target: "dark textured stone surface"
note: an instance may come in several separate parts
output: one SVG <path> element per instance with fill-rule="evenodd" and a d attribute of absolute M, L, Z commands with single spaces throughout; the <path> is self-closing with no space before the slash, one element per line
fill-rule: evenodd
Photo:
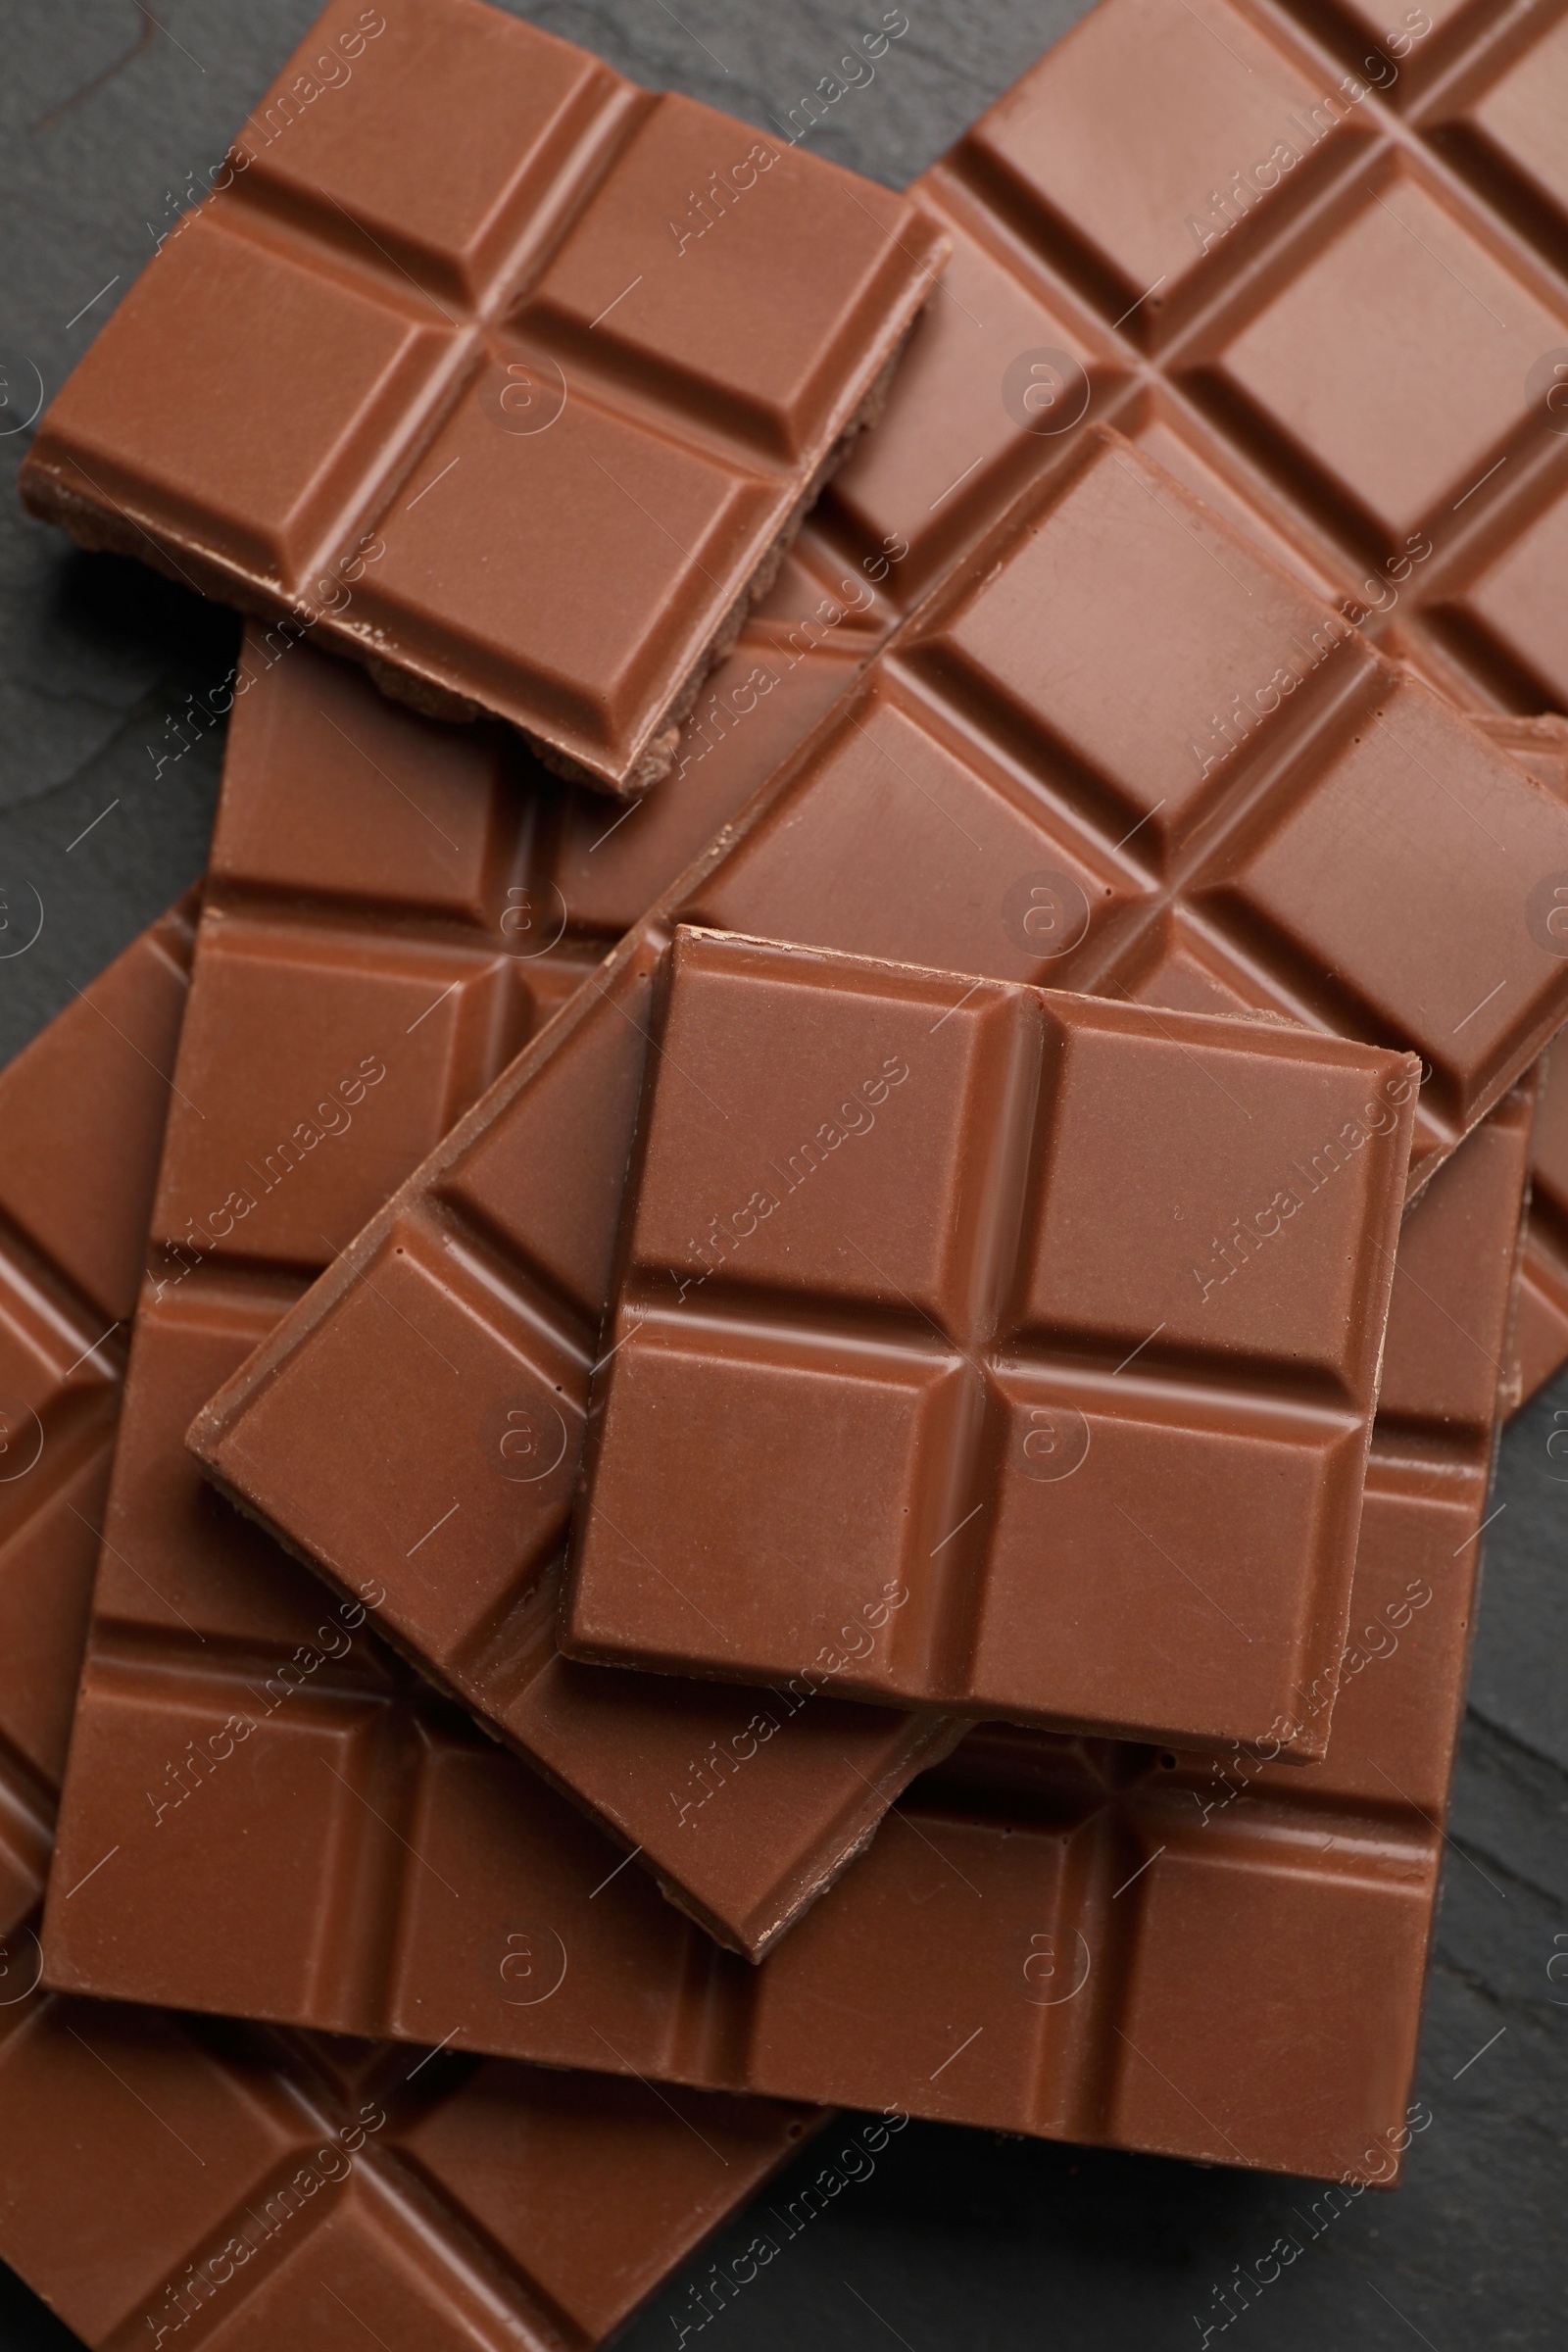
<path fill-rule="evenodd" d="M 763 2228 L 781 2249 L 752 2282 L 715 2309 L 703 2260 L 624 2338 L 628 2352 L 683 2343 L 713 2352 L 896 2345 L 913 2352 L 1147 2352 L 1208 2341 L 1297 2350 L 1558 2346 L 1564 2339 L 1568 2242 L 1568 1375 L 1510 1428 L 1502 1447 L 1484 1595 L 1418 2087 L 1432 2114 L 1396 2195 L 1370 2193 L 1312 2235 L 1313 2189 L 1288 2181 L 912 2125 L 872 2158 L 853 2118 L 816 2146 L 713 2254 L 737 2254 Z M 234 620 L 131 564 L 78 554 L 19 513 L 12 485 L 39 381 L 52 393 L 174 217 L 185 176 L 212 163 L 317 12 L 311 0 L 166 0 L 154 28 L 131 0 L 10 0 L 0 103 L 0 348 L 9 373 L 0 420 L 0 1054 L 11 1054 L 201 868 L 221 760 L 221 731 L 198 713 L 233 657 Z M 850 13 L 814 0 L 549 0 L 514 11 L 600 50 L 621 71 L 723 106 L 766 127 L 831 69 L 847 35 L 881 20 L 879 0 Z M 1074 0 L 907 0 L 910 30 L 815 136 L 823 152 L 896 185 L 918 171 L 1077 14 Z M 0 2346 L 44 2347 L 73 2341 L 10 2275 L 0 2273 Z M 1255 2268 L 1287 2230 L 1305 2246 L 1223 2331 L 1213 2291 Z M 844 2185 L 791 2237 L 789 2205 L 827 2166 Z M 1223 1952 L 1215 1954 L 1215 2001 L 1228 1999 Z"/>

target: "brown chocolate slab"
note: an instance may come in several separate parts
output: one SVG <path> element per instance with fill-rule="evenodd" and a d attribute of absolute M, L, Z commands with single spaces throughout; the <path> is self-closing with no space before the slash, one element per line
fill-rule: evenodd
<path fill-rule="evenodd" d="M 615 1223 L 646 1060 L 649 997 L 663 943 L 676 920 L 1013 981 L 1052 983 L 1181 1009 L 1282 1012 L 1313 1027 L 1419 1052 L 1434 1074 L 1421 1092 L 1413 1165 L 1420 1181 L 1545 1041 L 1568 1000 L 1568 971 L 1528 926 L 1530 890 L 1568 863 L 1568 814 L 1407 671 L 1393 665 L 1125 441 L 1099 435 L 1032 492 L 912 618 L 797 755 L 357 1241 L 194 1426 L 192 1444 L 225 1489 L 317 1564 L 344 1596 L 380 1590 L 376 1623 L 505 1740 L 518 1740 L 514 1661 L 537 1642 L 568 1526 L 569 1473 L 611 1283 Z M 1223 677 L 1278 670 L 1294 684 L 1226 752 L 1181 760 Z M 1136 700 L 1088 660 L 1095 633 L 1134 625 L 1143 651 Z M 748 1710 L 686 1749 L 725 1773 L 769 1736 Z M 552 1465 L 521 1531 L 506 1443 L 514 1428 Z M 592 1726 L 579 1718 L 545 1760 L 565 1786 L 598 1770 Z M 680 1835 L 701 1823 L 678 1781 L 664 1791 Z M 432 1350 L 461 1371 L 431 1384 Z"/>
<path fill-rule="evenodd" d="M 123 1793 L 68 1831 L 51 1903 L 50 1949 L 88 1950 L 94 1890 L 125 1854 L 61 1899 L 118 1837 L 138 1861 L 139 1913 L 115 1915 L 120 1949 L 134 1933 L 174 1981 L 197 1961 L 240 1975 L 247 2000 L 292 1978 L 298 2008 L 421 2040 L 691 2083 L 849 2097 L 937 2118 L 1330 2177 L 1393 2180 L 1411 2128 L 1406 2112 L 1451 1760 L 1462 1699 L 1482 1519 L 1529 1147 L 1529 1104 L 1514 1095 L 1436 1176 L 1402 1229 L 1351 1618 L 1328 1759 L 1300 1766 L 985 1729 L 900 1800 L 871 1848 L 758 1968 L 720 1952 L 534 1776 L 409 1684 L 374 1697 L 370 1636 L 357 1629 L 327 1695 L 325 1655 L 269 1709 L 262 1683 L 330 1612 L 301 1573 L 181 1556 L 167 1597 L 248 1663 L 257 1727 L 231 1761 L 187 1761 L 220 1724 L 200 1678 L 120 1673 L 114 1713 L 93 1717 Z M 167 1654 L 170 1610 L 122 1575 L 112 1595 L 119 1624 L 148 1628 L 147 1655 Z M 183 1755 L 186 1795 L 148 1833 L 146 1789 Z M 737 1794 L 751 1761 L 716 1776 L 715 1810 Z M 260 1840 L 270 1808 L 287 1821 L 287 1838 Z M 1214 1950 L 1236 1956 L 1216 1999 Z"/>
<path fill-rule="evenodd" d="M 22 473 L 25 503 L 86 543 L 136 555 L 251 613 L 300 620 L 402 698 L 450 718 L 490 710 L 514 723 L 562 773 L 618 795 L 642 790 L 671 766 L 679 722 L 759 595 L 820 484 L 881 404 L 889 374 L 947 245 L 909 201 L 687 99 L 639 91 L 586 52 L 474 0 L 405 0 L 388 15 L 333 0 L 242 130 L 214 191 L 179 223 L 45 415 Z"/>
<path fill-rule="evenodd" d="M 220 1641 L 271 1642 L 290 1616 L 229 1603 L 221 1589 L 226 1558 L 239 1585 L 273 1571 L 294 1594 L 299 1574 L 254 1527 L 213 1503 L 181 1443 L 188 1420 L 484 1083 L 600 958 L 620 926 L 733 808 L 866 651 L 811 635 L 780 619 L 752 622 L 734 658 L 733 723 L 704 739 L 700 711 L 667 786 L 615 818 L 598 798 L 544 777 L 504 730 L 447 730 L 385 702 L 357 670 L 294 646 L 274 659 L 257 626 L 246 637 L 153 1229 L 153 1249 L 109 1511 L 111 1524 L 67 1814 L 91 1804 L 95 1776 L 118 1777 L 115 1745 L 94 1734 L 130 1663 L 190 1692 L 197 1664 L 216 1673 Z M 537 1601 L 507 1662 L 514 1740 L 708 1924 L 751 1948 L 763 1942 L 865 1842 L 891 1796 L 959 1734 L 928 1712 L 869 1715 L 832 1695 L 783 1714 L 737 1797 L 710 1815 L 706 1765 L 767 1701 L 767 1694 L 615 1683 L 556 1655 L 551 1610 Z M 526 1546 L 540 1510 L 564 1501 L 573 1467 L 538 1442 L 563 1426 L 505 1403 L 494 1431 L 507 1540 Z M 196 1583 L 161 1618 L 172 1648 L 160 1656 L 122 1563 L 186 1563 Z M 319 1594 L 300 1637 L 357 1690 L 360 1663 L 335 1664 L 347 1639 Z M 178 1745 L 153 1769 L 140 1831 L 160 1827 L 183 1787 Z M 113 1989 L 164 1998 L 162 1961 L 145 1977 L 122 1958 Z M 101 1924 L 137 1888 L 114 1872 L 93 1885 Z M 247 1993 L 259 2014 L 289 2017 L 294 1990 Z M 389 1333 L 406 1331 L 394 1284 L 375 1302 Z M 461 1358 L 442 1347 L 422 1366 L 445 1383 Z M 234 1698 L 220 1675 L 210 1696 L 221 1725 Z M 386 1701 L 384 1668 L 367 1664 L 368 1687 Z M 267 1690 L 277 1659 L 263 1657 L 256 1678 Z M 270 1824 L 285 1852 L 291 1815 Z M 262 1827 L 241 1847 L 254 1869 Z M 197 1986 L 214 1982 L 192 1946 Z"/>
<path fill-rule="evenodd" d="M 387 2347 L 586 2347 L 602 2340 L 791 2154 L 815 2120 L 807 2109 L 631 2082 L 289 2034 L 54 1996 L 38 1988 L 38 1915 L 124 1362 L 123 1330 L 135 1307 L 192 941 L 189 907 L 156 924 L 0 1075 L 0 2254 L 94 2347 L 158 2344 L 195 2325 L 208 2345 L 333 2344 L 350 2322 Z M 510 1978 L 526 1977 L 525 1937 L 508 1944 Z"/>
<path fill-rule="evenodd" d="M 915 183 L 912 192 L 955 240 L 942 298 L 925 312 L 884 424 L 827 491 L 820 516 L 849 556 L 896 527 L 912 545 L 889 591 L 906 611 L 1029 476 L 1059 461 L 1086 423 L 1110 418 L 1380 642 L 1411 659 L 1460 705 L 1530 714 L 1568 701 L 1568 229 L 1560 169 L 1544 161 L 1543 135 L 1568 105 L 1568 51 L 1552 9 L 1410 11 L 1393 24 L 1348 0 L 1102 0 Z M 1245 724 L 1261 680 L 1230 681 Z"/>
<path fill-rule="evenodd" d="M 1559 1078 L 1554 1091 L 1549 1054 L 1541 1067 L 1533 1151 L 1530 1205 L 1527 1217 L 1515 1329 L 1518 1392 L 1514 1404 L 1527 1400 L 1568 1361 L 1568 1090 Z M 1568 718 L 1553 715 L 1528 719 L 1493 718 L 1486 730 L 1561 801 L 1568 806 Z M 1568 956 L 1568 880 L 1544 917 L 1546 931 Z"/>
<path fill-rule="evenodd" d="M 585 1660 L 800 1687 L 826 1676 L 842 1695 L 1175 1744 L 1267 1743 L 1294 1755 L 1322 1753 L 1329 1720 L 1305 1695 L 1331 1684 L 1342 1651 L 1420 1063 L 1283 1024 L 1181 1013 L 681 929 L 658 988 L 646 1083 L 562 1618 L 563 1648 Z"/>

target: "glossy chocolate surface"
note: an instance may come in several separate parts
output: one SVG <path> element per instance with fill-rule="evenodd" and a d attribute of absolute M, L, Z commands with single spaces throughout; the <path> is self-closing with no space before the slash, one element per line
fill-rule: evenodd
<path fill-rule="evenodd" d="M 789 2156 L 815 2120 L 807 2109 L 520 2067 L 58 1997 L 39 1989 L 38 1917 L 125 1359 L 124 1331 L 135 1308 L 192 942 L 189 906 L 156 924 L 0 1075 L 0 2252 L 90 2345 L 120 2348 L 179 2338 L 193 2324 L 211 2345 L 336 2343 L 351 2323 L 394 2352 L 434 2347 L 589 2347 L 611 2331 Z M 527 1989 L 527 1937 L 506 1944 L 507 1990 Z"/>
<path fill-rule="evenodd" d="M 1332 1685 L 1344 1639 L 1420 1063 L 1278 1023 L 1177 1012 L 679 929 L 662 974 L 623 1225 L 616 1302 L 606 1328 L 562 1632 L 570 1655 L 861 1697 L 1172 1743 L 1256 1742 L 1321 1754 L 1330 1724 L 1305 1693 Z"/>
<path fill-rule="evenodd" d="M 1568 863 L 1568 811 L 1404 668 L 1393 665 L 1127 443 L 1102 435 L 1027 497 L 869 666 L 799 752 L 388 1205 L 193 1427 L 193 1446 L 226 1490 L 320 1567 L 344 1599 L 377 1592 L 376 1624 L 501 1737 L 541 1757 L 540 1729 L 515 1725 L 517 1671 L 553 1611 L 588 1385 L 612 1290 L 615 1228 L 646 1065 L 650 992 L 674 921 L 1193 1010 L 1283 1012 L 1314 1028 L 1418 1051 L 1433 1072 L 1419 1102 L 1412 1167 L 1423 1178 L 1551 1033 L 1568 991 L 1568 968 L 1530 932 L 1530 892 Z M 686 1748 L 663 1791 L 669 1837 L 713 1843 L 715 1876 L 730 1870 L 716 1802 L 690 1807 L 694 1757 L 706 1791 L 766 1734 L 742 1702 Z M 1271 715 L 1224 754 L 1192 760 L 1188 734 L 1241 647 L 1252 673 L 1296 679 Z M 1144 648 L 1136 699 L 1094 671 L 1086 648 L 1131 618 Z M 593 1732 L 579 1717 L 547 1762 L 579 1789 Z M 517 1442 L 544 1467 L 518 1511 Z M 746 1905 L 755 1897 L 757 1857 L 739 1862 Z"/>
<path fill-rule="evenodd" d="M 43 418 L 21 478 L 26 503 L 87 543 L 140 556 L 243 610 L 307 625 L 399 695 L 439 715 L 509 718 L 565 774 L 617 794 L 663 776 L 676 755 L 676 729 L 828 472 L 881 403 L 887 373 L 945 256 L 945 244 L 907 200 L 687 99 L 641 92 L 583 50 L 474 0 L 405 0 L 388 14 L 334 0 L 242 130 L 215 192 L 182 220 Z M 347 70 L 320 85 L 322 53 Z"/>
<path fill-rule="evenodd" d="M 775 678 L 765 700 L 707 746 L 692 723 L 681 766 L 661 791 L 614 818 L 600 800 L 542 775 L 502 731 L 445 729 L 387 703 L 358 671 L 298 647 L 273 662 L 260 628 L 248 630 L 160 1183 L 126 1409 L 65 1815 L 67 1838 L 127 1799 L 137 1835 L 171 1821 L 183 1784 L 158 1764 L 151 1796 L 124 1781 L 118 1759 L 137 1745 L 125 1665 L 153 1708 L 160 1688 L 190 1695 L 200 1675 L 221 1724 L 250 1642 L 264 1689 L 277 1662 L 266 1649 L 300 1610 L 298 1641 L 330 1681 L 417 1721 L 418 1707 L 376 1651 L 349 1644 L 326 1600 L 264 1536 L 206 1490 L 181 1441 L 189 1419 L 494 1073 L 596 966 L 619 927 L 669 879 L 685 851 L 748 797 L 783 727 L 797 729 L 857 664 L 853 651 L 814 643 L 782 618 L 753 621 L 735 659 Z M 760 1949 L 869 1836 L 891 1796 L 958 1735 L 931 1713 L 869 1714 L 833 1696 L 785 1720 L 728 1806 L 709 1811 L 705 1765 L 767 1695 L 614 1680 L 558 1657 L 547 1589 L 508 1635 L 508 1724 L 514 1745 L 654 1870 L 671 1894 L 729 1942 Z M 109 1872 L 59 1917 L 74 1984 L 97 1985 L 100 1944 L 115 1952 L 105 1990 L 168 1998 L 170 1959 L 140 1946 L 138 1877 Z M 531 1417 L 509 1397 L 493 1432 L 500 1498 L 518 1547 L 567 1496 L 572 1473 L 547 1410 Z M 205 1948 L 187 1938 L 175 1971 L 179 2000 L 220 2001 L 223 1975 Z M 263 1972 L 249 1999 L 261 2015 L 292 2016 L 294 1978 Z M 160 1562 L 162 1647 L 146 1620 L 146 1594 L 123 1563 Z M 394 1285 L 375 1300 L 387 1337 L 408 1332 Z M 184 1850 L 167 1831 L 151 1847 L 177 1873 Z M 438 1348 L 421 1368 L 449 1382 L 455 1357 Z M 788 585 L 797 610 L 813 601 L 799 577 Z M 286 1599 L 264 1597 L 270 1570 Z"/>
<path fill-rule="evenodd" d="M 1532 1162 L 1530 1208 L 1527 1216 L 1515 1333 L 1518 1391 L 1514 1405 L 1530 1398 L 1568 1359 L 1568 1087 L 1561 1078 L 1561 1053 L 1554 1086 L 1550 1052 L 1541 1064 Z M 1561 801 L 1568 806 L 1568 718 L 1549 714 L 1532 719 L 1492 718 L 1485 722 L 1488 732 Z M 1568 951 L 1568 880 L 1544 915 L 1547 930 Z"/>
<path fill-rule="evenodd" d="M 1511 1096 L 1435 1177 L 1401 1230 L 1350 1622 L 1328 1758 L 1306 1766 L 983 1728 L 899 1801 L 870 1848 L 757 1968 L 719 1951 L 574 1811 L 435 1702 L 375 1693 L 369 1636 L 357 1630 L 328 1694 L 321 1652 L 229 1762 L 194 1768 L 155 1834 L 104 1812 L 58 1882 L 51 1909 L 121 1828 L 139 1845 L 140 1936 L 174 1984 L 194 1953 L 249 2001 L 287 1981 L 296 2015 L 358 2019 L 411 2039 L 710 2086 L 893 2104 L 935 2118 L 1302 2173 L 1388 2180 L 1398 2173 L 1457 1722 L 1529 1147 L 1529 1102 Z M 247 1583 L 229 1556 L 204 1589 L 188 1558 L 170 1596 L 198 1624 L 244 1645 L 256 1685 L 324 1614 L 303 1577 L 288 1590 L 274 1562 Z M 169 1678 L 154 1709 L 128 1680 L 97 1733 L 134 1797 L 216 1727 L 197 1687 L 186 1713 Z M 167 1648 L 168 1610 L 122 1577 L 113 1592 L 118 1622 Z M 737 1796 L 756 1756 L 714 1767 L 713 1813 Z"/>

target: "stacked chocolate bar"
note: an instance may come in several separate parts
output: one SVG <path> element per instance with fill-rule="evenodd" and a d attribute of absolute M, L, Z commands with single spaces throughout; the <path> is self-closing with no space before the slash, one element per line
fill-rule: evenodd
<path fill-rule="evenodd" d="M 0 2250 L 91 2344 L 212 2343 L 594 2345 L 842 2104 L 1354 2182 L 1398 2177 L 1496 1427 L 1568 1353 L 1568 1106 L 1544 1058 L 1568 1010 L 1568 48 L 1556 17 L 1437 9 L 1376 33 L 1356 2 L 1104 0 L 902 199 L 471 0 L 329 9 L 40 422 L 21 482 L 28 509 L 246 612 L 208 877 L 1 1077 L 0 1864 L 8 1990 L 0 2004 Z"/>

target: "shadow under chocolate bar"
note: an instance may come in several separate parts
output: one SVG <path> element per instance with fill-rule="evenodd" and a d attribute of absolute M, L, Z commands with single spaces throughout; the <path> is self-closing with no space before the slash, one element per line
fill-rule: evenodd
<path fill-rule="evenodd" d="M 363 662 L 385 690 L 449 719 L 489 711 L 512 721 L 562 775 L 623 796 L 658 781 L 675 758 L 679 723 L 761 594 L 822 483 L 880 407 L 904 342 L 947 247 L 910 201 L 687 99 L 638 90 L 585 51 L 474 0 L 406 0 L 387 16 L 334 0 L 241 131 L 218 187 L 180 220 L 46 413 L 20 476 L 24 503 L 89 546 L 114 548 Z"/>
<path fill-rule="evenodd" d="M 786 2159 L 819 2120 L 806 2109 L 518 2067 L 60 1997 L 39 1989 L 38 1917 L 124 1368 L 124 1331 L 135 1306 L 192 945 L 192 904 L 156 923 L 0 1076 L 0 2254 L 94 2347 L 157 2344 L 198 2321 L 213 2344 L 240 2329 L 297 2341 L 325 2300 L 389 2348 L 590 2346 L 610 2332 Z M 523 1937 L 509 1943 L 509 1988 L 526 1991 L 530 1962 Z M 133 1574 L 163 1575 L 155 1552 Z"/>
<path fill-rule="evenodd" d="M 369 2031 L 663 2081 L 842 2098 L 945 2119 L 1331 2177 L 1392 2180 L 1413 2131 L 1409 2084 L 1469 1640 L 1499 1372 L 1505 1363 L 1531 1105 L 1513 1094 L 1435 1176 L 1402 1231 L 1347 1649 L 1327 1760 L 1293 1766 L 984 1728 L 900 1800 L 868 1852 L 758 1968 L 718 1950 L 535 1778 L 386 1665 L 374 1690 L 369 1636 L 356 1633 L 359 1683 L 317 1691 L 328 1660 L 238 1702 L 256 1723 L 232 1761 L 186 1762 L 185 1795 L 151 1833 L 123 1812 L 141 1908 L 116 1926 L 161 1955 L 171 1986 L 196 1963 L 238 2003 L 286 1989 L 297 2015 L 339 2031 Z M 87 1734 L 139 1806 L 164 1758 L 191 1756 L 236 1700 L 169 1641 L 169 1608 L 121 1572 L 111 1593 L 124 1657 Z M 333 1612 L 272 1553 L 255 1578 L 214 1578 L 199 1631 L 277 1663 Z M 56 1872 L 50 1946 L 90 1952 L 100 1820 Z M 184 1841 L 184 1866 L 159 1867 L 154 1838 Z M 140 1629 L 142 1686 L 127 1672 Z"/>
<path fill-rule="evenodd" d="M 1420 1054 L 1431 1073 L 1418 1108 L 1412 1181 L 1421 1182 L 1547 1039 L 1568 1001 L 1568 966 L 1531 930 L 1531 889 L 1568 862 L 1568 813 L 1411 675 L 1392 665 L 1124 441 L 1098 432 L 1016 508 L 874 662 L 804 746 L 358 1239 L 196 1425 L 193 1442 L 229 1492 L 316 1562 L 346 1596 L 378 1589 L 377 1623 L 501 1736 L 608 1812 L 604 1750 L 587 1710 L 544 1723 L 532 1667 L 569 1517 L 572 1470 L 611 1281 L 614 1230 L 647 1054 L 647 1006 L 663 941 L 676 922 L 1208 1011 L 1268 1011 Z M 654 1786 L 653 1828 L 628 1838 L 691 1892 L 700 1866 L 706 1909 L 754 1951 L 783 1923 L 755 1909 L 761 1856 L 725 1852 L 717 1806 L 683 1814 L 679 1780 Z M 1293 693 L 1213 769 L 1179 780 L 1190 712 L 1241 665 L 1261 674 L 1315 641 Z M 1137 698 L 1119 698 L 1084 651 L 1133 628 L 1141 649 Z M 526 1424 L 557 1439 L 524 1486 L 505 1446 Z M 1114 798 L 1083 780 L 1114 755 L 1121 780 Z M 732 1724 L 743 1746 L 758 1737 L 749 1707 Z"/>
<path fill-rule="evenodd" d="M 741 661 L 777 664 L 769 697 L 661 791 L 619 814 L 541 774 L 503 730 L 446 730 L 384 701 L 357 671 L 298 647 L 269 665 L 261 630 L 246 632 L 228 745 L 109 1515 L 119 1556 L 161 1561 L 170 1675 L 218 1670 L 218 1628 L 230 1625 L 267 1691 L 303 1579 L 266 1537 L 213 1500 L 182 1442 L 188 1420 L 501 1067 L 603 958 L 608 947 L 829 701 L 867 649 L 807 644 L 796 661 L 782 618 L 749 623 Z M 556 1654 L 550 1583 L 536 1594 L 511 1657 L 513 1738 L 524 1754 L 657 1872 L 674 1897 L 724 1935 L 763 1941 L 867 1839 L 891 1796 L 959 1735 L 930 1712 L 870 1715 L 827 1691 L 789 1720 L 722 1809 L 705 1807 L 707 1750 L 720 1751 L 767 1696 L 607 1678 Z M 89 1729 L 113 1698 L 126 1598 L 146 1598 L 107 1554 L 92 1625 L 78 1752 L 65 1798 L 68 1822 L 128 1792 Z M 564 1502 L 575 1466 L 512 1398 L 495 1429 L 495 1459 L 523 1535 Z M 137 1833 L 164 1825 L 153 1851 L 177 1869 L 173 1814 L 185 1788 L 177 1755 L 165 1759 L 135 1806 Z M 114 1989 L 164 1998 L 167 1963 L 126 1935 Z M 100 1927 L 140 1893 L 135 1874 L 93 1882 Z M 251 1993 L 262 2014 L 291 2016 L 291 1990 Z M 180 1968 L 211 1984 L 187 1942 Z M 332 1652 L 349 1645 L 332 1621 L 321 1634 Z M 448 1380 L 449 1359 L 432 1352 L 423 1368 Z M 266 1603 L 270 1573 L 289 1599 Z M 388 1332 L 408 1330 L 385 1302 Z M 149 1661 L 145 1627 L 130 1646 Z"/>

